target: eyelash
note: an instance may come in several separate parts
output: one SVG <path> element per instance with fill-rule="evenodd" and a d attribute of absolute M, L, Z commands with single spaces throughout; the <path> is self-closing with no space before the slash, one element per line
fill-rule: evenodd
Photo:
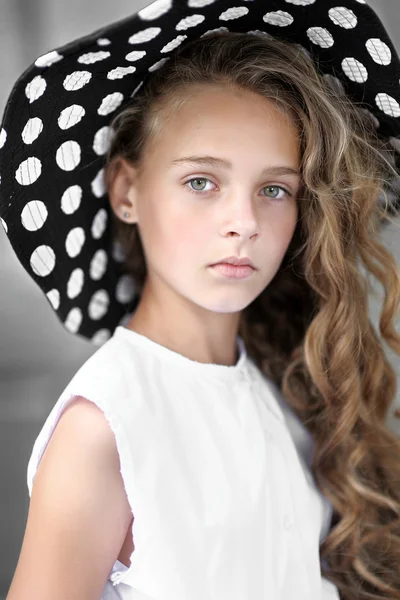
<path fill-rule="evenodd" d="M 195 180 L 200 180 L 211 181 L 210 179 L 203 177 L 195 177 L 188 180 L 184 183 L 184 187 L 186 185 L 189 192 L 197 195 L 204 195 L 210 191 L 206 192 L 204 191 L 194 190 L 189 186 L 187 184 Z M 263 186 L 262 190 L 263 189 L 269 187 L 278 188 L 284 191 L 287 196 L 292 196 L 292 194 L 287 190 L 281 186 L 277 185 L 271 185 L 269 186 Z M 284 198 L 274 198 L 266 196 L 264 197 L 277 201 L 275 202 L 280 202 L 284 200 Z"/>

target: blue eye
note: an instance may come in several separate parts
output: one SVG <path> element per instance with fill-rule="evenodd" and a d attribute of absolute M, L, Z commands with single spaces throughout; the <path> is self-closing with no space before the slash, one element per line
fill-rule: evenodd
<path fill-rule="evenodd" d="M 272 185 L 268 186 L 265 186 L 261 189 L 274 189 L 283 191 L 285 196 L 291 196 L 292 194 L 282 187 L 277 185 Z M 206 182 L 211 180 L 203 177 L 197 177 L 191 179 L 187 181 L 184 185 L 190 184 L 193 182 Z M 202 189 L 194 189 L 189 185 L 188 189 L 191 193 L 198 194 L 204 194 L 211 190 L 204 190 L 204 186 Z M 265 197 L 275 200 L 280 201 L 284 199 L 284 197 L 270 196 Z"/>

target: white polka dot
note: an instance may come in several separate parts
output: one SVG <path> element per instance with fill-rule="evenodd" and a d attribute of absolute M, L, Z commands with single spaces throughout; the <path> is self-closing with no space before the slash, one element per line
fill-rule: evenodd
<path fill-rule="evenodd" d="M 204 15 L 201 15 L 195 14 L 180 20 L 178 24 L 177 24 L 175 28 L 179 31 L 181 30 L 185 30 L 191 27 L 193 27 L 204 21 L 205 19 Z"/>
<path fill-rule="evenodd" d="M 71 299 L 76 298 L 81 292 L 83 287 L 84 281 L 84 271 L 80 268 L 75 268 L 72 272 L 67 283 L 67 296 Z"/>
<path fill-rule="evenodd" d="M 327 48 L 332 46 L 334 44 L 334 40 L 332 36 L 329 31 L 324 28 L 318 27 L 312 27 L 307 29 L 306 33 L 309 38 L 314 44 L 318 45 L 323 48 Z"/>
<path fill-rule="evenodd" d="M 46 295 L 52 306 L 54 310 L 58 310 L 60 303 L 60 295 L 59 290 L 55 289 L 50 290 Z"/>
<path fill-rule="evenodd" d="M 364 65 L 359 61 L 354 58 L 351 57 L 343 59 L 341 65 L 343 70 L 349 79 L 356 82 L 360 83 L 365 82 L 368 78 L 368 72 Z"/>
<path fill-rule="evenodd" d="M 0 150 L 4 145 L 6 141 L 7 135 L 7 134 L 4 128 L 2 128 L 0 132 Z"/>
<path fill-rule="evenodd" d="M 99 51 L 95 52 L 89 52 L 82 55 L 76 61 L 82 64 L 91 64 L 104 60 L 110 56 L 111 56 L 111 53 L 107 51 Z"/>
<path fill-rule="evenodd" d="M 313 61 L 313 57 L 311 53 L 303 46 L 300 44 L 296 44 L 296 45 L 300 51 L 301 52 L 312 62 Z"/>
<path fill-rule="evenodd" d="M 398 102 L 392 97 L 385 93 L 380 93 L 375 96 L 375 101 L 378 107 L 386 114 L 393 117 L 400 117 L 400 106 Z"/>
<path fill-rule="evenodd" d="M 357 24 L 357 18 L 353 11 L 349 9 L 342 6 L 337 6 L 339 7 L 331 8 L 328 12 L 328 14 L 333 23 L 343 28 L 348 29 L 354 28 Z"/>
<path fill-rule="evenodd" d="M 161 31 L 161 27 L 149 27 L 130 36 L 127 43 L 133 44 L 147 42 L 155 38 Z"/>
<path fill-rule="evenodd" d="M 389 65 L 391 62 L 391 51 L 387 44 L 382 41 L 378 38 L 370 38 L 365 44 L 367 49 L 373 60 L 377 63 L 381 65 Z"/>
<path fill-rule="evenodd" d="M 101 198 L 106 192 L 106 187 L 104 177 L 104 168 L 100 169 L 95 178 L 91 183 L 92 194 L 98 198 Z"/>
<path fill-rule="evenodd" d="M 134 97 L 139 90 L 142 86 L 144 82 L 142 80 L 136 87 L 133 91 L 130 96 L 131 98 Z"/>
<path fill-rule="evenodd" d="M 125 313 L 119 322 L 119 325 L 125 327 L 128 323 L 130 320 L 132 316 L 134 311 L 130 312 L 132 313 Z"/>
<path fill-rule="evenodd" d="M 21 135 L 22 139 L 25 144 L 30 144 L 37 139 L 43 129 L 43 123 L 41 119 L 37 117 L 35 117 L 28 120 L 23 130 Z"/>
<path fill-rule="evenodd" d="M 45 80 L 42 76 L 38 75 L 33 78 L 31 82 L 26 85 L 25 90 L 25 94 L 31 104 L 40 97 L 41 97 L 44 92 L 46 88 L 47 84 Z"/>
<path fill-rule="evenodd" d="M 38 67 L 48 67 L 57 62 L 61 60 L 62 60 L 63 56 L 62 56 L 56 51 L 52 51 L 50 52 L 45 54 L 36 59 L 35 64 Z"/>
<path fill-rule="evenodd" d="M 108 293 L 104 290 L 99 290 L 94 293 L 89 303 L 88 308 L 88 312 L 90 319 L 97 320 L 103 317 L 107 312 L 109 304 L 109 298 Z"/>
<path fill-rule="evenodd" d="M 385 195 L 382 189 L 377 199 L 378 204 L 385 210 L 389 208 L 397 213 L 398 209 L 396 206 L 398 199 L 398 191 L 393 193 L 392 189 L 387 189 Z M 398 188 L 398 184 L 397 182 L 397 190 Z"/>
<path fill-rule="evenodd" d="M 114 134 L 112 128 L 108 126 L 104 126 L 95 133 L 93 144 L 93 149 L 96 154 L 100 156 L 105 154 L 108 150 Z"/>
<path fill-rule="evenodd" d="M 48 213 L 46 206 L 42 201 L 34 200 L 27 203 L 23 209 L 21 213 L 21 220 L 22 224 L 27 230 L 32 231 L 36 231 L 40 229 L 43 225 L 47 219 Z"/>
<path fill-rule="evenodd" d="M 273 36 L 268 33 L 264 31 L 258 30 L 251 30 L 247 32 L 249 34 L 260 37 L 264 37 L 268 39 L 273 39 Z"/>
<path fill-rule="evenodd" d="M 92 237 L 95 239 L 99 239 L 103 234 L 106 228 L 108 217 L 107 211 L 103 208 L 98 211 L 93 220 L 91 231 Z"/>
<path fill-rule="evenodd" d="M 284 0 L 288 3 L 290 3 L 296 5 L 304 6 L 313 4 L 316 0 Z"/>
<path fill-rule="evenodd" d="M 121 245 L 116 239 L 113 243 L 112 248 L 112 256 L 115 261 L 121 263 L 125 261 L 126 257 Z"/>
<path fill-rule="evenodd" d="M 111 336 L 111 332 L 109 330 L 105 329 L 101 329 L 95 333 L 91 339 L 92 343 L 96 345 L 100 346 L 106 342 Z"/>
<path fill-rule="evenodd" d="M 138 17 L 143 20 L 151 20 L 156 19 L 166 13 L 171 9 L 172 5 L 172 0 L 157 0 L 144 8 L 137 13 Z"/>
<path fill-rule="evenodd" d="M 66 240 L 65 246 L 68 254 L 71 258 L 78 256 L 82 248 L 85 241 L 85 233 L 82 227 L 76 227 L 71 230 L 68 234 Z"/>
<path fill-rule="evenodd" d="M 111 41 L 109 39 L 105 38 L 100 38 L 97 40 L 97 44 L 100 46 L 106 46 L 111 44 Z"/>
<path fill-rule="evenodd" d="M 8 227 L 5 221 L 0 217 L 0 222 L 1 222 L 4 229 L 7 234 L 8 232 Z"/>
<path fill-rule="evenodd" d="M 400 153 L 400 138 L 390 137 L 389 140 L 391 146 Z"/>
<path fill-rule="evenodd" d="M 50 246 L 46 245 L 41 245 L 35 249 L 30 258 L 30 265 L 33 271 L 36 275 L 44 277 L 48 275 L 54 269 L 55 263 L 55 254 L 53 250 Z"/>
<path fill-rule="evenodd" d="M 359 108 L 360 111 L 365 114 L 372 123 L 377 130 L 380 126 L 380 124 L 377 118 L 367 109 L 363 108 Z"/>
<path fill-rule="evenodd" d="M 66 319 L 64 323 L 66 328 L 72 333 L 77 333 L 81 324 L 82 320 L 82 312 L 79 308 L 75 307 L 69 312 Z"/>
<path fill-rule="evenodd" d="M 106 270 L 108 261 L 108 255 L 103 249 L 99 249 L 94 255 L 91 261 L 90 265 L 90 269 L 89 273 L 92 280 L 98 280 L 102 278 Z"/>
<path fill-rule="evenodd" d="M 166 63 L 169 59 L 169 56 L 158 61 L 151 66 L 148 70 L 151 72 L 155 71 L 160 68 L 162 67 L 162 65 Z"/>
<path fill-rule="evenodd" d="M 91 80 L 92 74 L 88 71 L 75 71 L 70 74 L 66 76 L 63 82 L 63 87 L 68 91 L 73 91 L 78 90 L 82 88 Z"/>
<path fill-rule="evenodd" d="M 41 174 L 41 169 L 42 167 L 41 162 L 38 158 L 34 157 L 30 157 L 22 162 L 19 166 L 15 174 L 16 179 L 20 185 L 29 185 L 33 183 L 38 179 Z"/>
<path fill-rule="evenodd" d="M 187 37 L 186 35 L 179 35 L 173 40 L 164 46 L 160 51 L 160 53 L 163 53 L 168 52 L 174 49 L 180 45 Z"/>
<path fill-rule="evenodd" d="M 109 114 L 118 108 L 122 102 L 124 98 L 123 94 L 119 92 L 114 92 L 114 93 L 107 95 L 102 101 L 100 106 L 96 112 L 100 115 L 105 116 Z"/>
<path fill-rule="evenodd" d="M 191 8 L 200 8 L 212 4 L 217 0 L 188 0 L 188 6 Z"/>
<path fill-rule="evenodd" d="M 123 275 L 119 280 L 117 285 L 115 294 L 117 300 L 121 303 L 126 303 L 130 302 L 133 298 L 135 293 L 135 286 L 134 281 L 131 275 Z"/>
<path fill-rule="evenodd" d="M 327 81 L 328 85 L 337 93 L 341 95 L 345 95 L 346 94 L 344 86 L 341 80 L 340 80 L 336 77 L 330 74 L 323 74 L 323 78 Z"/>
<path fill-rule="evenodd" d="M 146 53 L 145 51 L 133 51 L 129 53 L 125 56 L 125 58 L 126 60 L 134 62 L 140 59 L 147 54 Z"/>
<path fill-rule="evenodd" d="M 263 16 L 263 20 L 268 23 L 277 26 L 285 26 L 290 25 L 293 21 L 293 17 L 289 13 L 279 10 L 278 11 L 268 12 Z"/>
<path fill-rule="evenodd" d="M 223 20 L 224 21 L 236 19 L 248 14 L 249 10 L 247 7 L 231 7 L 219 15 L 219 20 Z"/>
<path fill-rule="evenodd" d="M 224 31 L 228 32 L 230 30 L 226 27 L 221 27 L 217 28 L 208 30 L 203 34 L 200 36 L 201 38 L 206 36 L 215 32 Z M 272 37 L 271 35 L 270 37 Z"/>
<path fill-rule="evenodd" d="M 60 145 L 56 153 L 56 162 L 60 168 L 66 171 L 70 171 L 76 168 L 76 166 L 80 163 L 81 157 L 81 150 L 80 146 L 77 142 L 72 140 L 69 140 Z"/>
<path fill-rule="evenodd" d="M 81 202 L 82 196 L 82 188 L 78 185 L 73 185 L 66 189 L 61 198 L 61 207 L 62 211 L 66 214 L 71 214 L 75 212 L 79 207 Z"/>
<path fill-rule="evenodd" d="M 110 80 L 122 79 L 124 76 L 135 72 L 136 71 L 136 67 L 132 66 L 128 66 L 126 67 L 117 67 L 107 73 L 107 78 Z"/>
<path fill-rule="evenodd" d="M 65 130 L 75 125 L 82 119 L 85 114 L 85 109 L 81 105 L 73 104 L 62 110 L 58 118 L 58 124 L 61 129 Z"/>

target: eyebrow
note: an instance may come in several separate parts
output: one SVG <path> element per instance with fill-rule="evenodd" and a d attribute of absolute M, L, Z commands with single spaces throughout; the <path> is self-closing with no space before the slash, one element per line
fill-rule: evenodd
<path fill-rule="evenodd" d="M 170 166 L 178 165 L 182 163 L 216 167 L 217 166 L 232 170 L 232 163 L 229 161 L 224 159 L 211 156 L 188 156 L 173 160 Z M 301 176 L 297 169 L 287 166 L 273 165 L 275 166 L 269 166 L 262 170 L 262 174 L 287 175 L 292 175 Z"/>

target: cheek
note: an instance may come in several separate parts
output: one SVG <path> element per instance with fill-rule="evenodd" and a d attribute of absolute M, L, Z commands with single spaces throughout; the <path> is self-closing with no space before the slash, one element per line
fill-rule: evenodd
<path fill-rule="evenodd" d="M 201 220 L 191 213 L 185 213 L 179 206 L 169 205 L 167 201 L 164 206 L 165 211 L 152 211 L 152 214 L 146 215 L 146 229 L 149 233 L 149 246 L 153 249 L 157 255 L 157 261 L 167 264 L 183 265 L 186 263 L 193 265 L 193 257 L 198 255 L 208 247 L 210 238 L 207 234 L 206 223 L 202 224 Z"/>
<path fill-rule="evenodd" d="M 287 246 L 285 247 L 288 247 L 295 231 L 297 226 L 299 214 L 297 203 L 294 207 L 291 217 L 291 218 L 288 224 L 286 232 L 287 238 Z"/>
<path fill-rule="evenodd" d="M 171 217 L 168 228 L 166 228 L 166 235 L 172 242 L 177 259 L 181 262 L 185 262 L 185 257 L 193 256 L 203 252 L 209 243 L 210 239 L 207 227 L 207 220 L 201 219 L 198 215 L 180 210 L 175 212 Z"/>
<path fill-rule="evenodd" d="M 297 210 L 292 210 L 283 217 L 277 218 L 276 221 L 270 219 L 266 226 L 265 233 L 265 242 L 270 256 L 271 262 L 277 265 L 281 262 L 289 246 L 296 228 L 297 220 Z"/>
<path fill-rule="evenodd" d="M 297 204 L 290 204 L 284 217 L 281 221 L 279 229 L 279 236 L 285 249 L 287 248 L 290 243 L 292 237 L 296 228 L 298 216 L 298 209 Z"/>

